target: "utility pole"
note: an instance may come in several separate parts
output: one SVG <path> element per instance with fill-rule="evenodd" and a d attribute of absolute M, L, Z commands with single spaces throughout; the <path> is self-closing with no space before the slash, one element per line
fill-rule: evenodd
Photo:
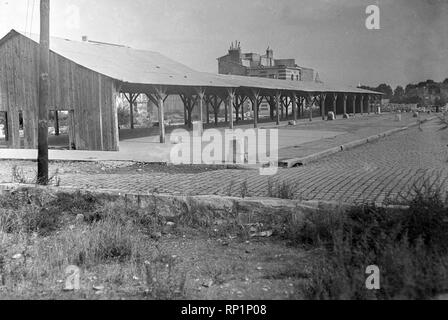
<path fill-rule="evenodd" d="M 38 122 L 38 171 L 37 182 L 41 185 L 48 185 L 49 176 L 48 171 L 48 115 L 49 93 L 49 48 L 50 8 L 50 0 L 40 0 L 40 66 L 39 70 L 40 74 L 39 81 L 39 99 Z"/>

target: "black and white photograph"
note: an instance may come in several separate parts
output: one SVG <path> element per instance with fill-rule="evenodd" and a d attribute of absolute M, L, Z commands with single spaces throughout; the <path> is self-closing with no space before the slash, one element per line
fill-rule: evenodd
<path fill-rule="evenodd" d="M 51 0 L 0 0 L 0 301 L 107 301 L 172 302 L 171 318 L 274 318 L 276 310 L 270 303 L 318 300 L 448 300 L 448 0 Z"/>

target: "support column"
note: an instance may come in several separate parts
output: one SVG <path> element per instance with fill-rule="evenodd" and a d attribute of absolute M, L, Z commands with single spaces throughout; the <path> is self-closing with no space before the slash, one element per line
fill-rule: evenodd
<path fill-rule="evenodd" d="M 282 115 L 281 118 L 282 120 L 285 119 L 285 105 L 282 100 L 282 98 L 280 95 L 280 99 L 281 103 L 280 101 L 281 115 Z"/>
<path fill-rule="evenodd" d="M 333 110 L 335 117 L 336 120 L 337 116 L 337 102 L 338 96 L 339 95 L 335 94 L 332 96 L 334 97 L 333 104 Z"/>
<path fill-rule="evenodd" d="M 309 121 L 312 122 L 313 120 L 313 105 L 314 103 L 312 95 L 309 93 L 305 99 L 307 104 L 308 104 L 309 110 Z"/>
<path fill-rule="evenodd" d="M 280 115 L 281 101 L 281 92 L 277 91 L 276 94 L 276 122 L 277 126 L 280 125 L 280 119 L 281 113 Z"/>
<path fill-rule="evenodd" d="M 297 122 L 298 118 L 297 111 L 297 97 L 295 92 L 294 91 L 291 95 L 292 104 L 293 112 L 293 121 Z"/>
<path fill-rule="evenodd" d="M 133 129 L 134 129 L 134 101 L 131 97 L 130 108 L 130 128 Z"/>
<path fill-rule="evenodd" d="M 234 112 L 233 112 L 235 96 L 235 90 L 233 89 L 228 89 L 227 92 L 228 96 L 226 100 L 226 103 L 227 109 L 230 113 L 229 112 L 230 125 L 230 129 L 233 130 L 234 128 L 234 118 L 233 116 Z"/>
<path fill-rule="evenodd" d="M 361 104 L 360 102 L 361 108 L 361 115 L 365 114 L 364 113 L 364 95 L 362 95 L 360 96 L 361 100 Z"/>
<path fill-rule="evenodd" d="M 229 110 L 227 100 L 229 99 L 225 98 L 225 104 L 224 102 L 225 108 L 225 122 L 227 123 L 229 122 L 228 117 L 228 108 Z"/>
<path fill-rule="evenodd" d="M 215 126 L 217 126 L 219 121 L 218 116 L 219 112 L 219 108 L 222 102 L 220 98 L 216 95 L 215 94 L 213 106 L 214 116 Z M 220 99 L 219 103 L 218 100 L 219 99 Z"/>
<path fill-rule="evenodd" d="M 367 100 L 368 110 L 368 114 L 370 115 L 372 110 L 370 109 L 372 109 L 371 100 L 371 96 L 369 95 L 367 95 Z"/>
<path fill-rule="evenodd" d="M 201 128 L 200 129 L 202 134 L 203 131 L 204 121 L 203 117 L 204 113 L 203 107 L 204 109 L 204 102 L 205 90 L 202 88 L 200 87 L 196 89 L 196 90 L 198 97 L 198 103 L 199 107 L 200 119 Z"/>
<path fill-rule="evenodd" d="M 347 116 L 347 101 L 348 97 L 347 94 L 344 94 L 343 96 L 344 116 L 344 118 L 346 114 Z"/>
<path fill-rule="evenodd" d="M 326 107 L 326 100 L 327 94 L 323 93 L 322 95 L 321 93 L 321 112 L 322 120 L 326 121 L 326 111 L 325 113 Z"/>
<path fill-rule="evenodd" d="M 59 119 L 58 112 L 56 109 L 54 112 L 55 131 L 55 135 L 57 136 L 61 135 L 60 134 Z"/>
<path fill-rule="evenodd" d="M 166 96 L 166 88 L 159 86 L 161 87 L 155 87 L 155 91 L 156 95 L 158 109 L 159 125 L 160 139 L 160 143 L 163 144 L 166 142 L 165 128 L 164 113 L 164 103 Z"/>
<path fill-rule="evenodd" d="M 258 124 L 259 114 L 258 115 L 259 108 L 259 104 L 260 92 L 256 90 L 251 90 L 251 94 L 249 98 L 251 101 L 254 113 L 254 128 L 256 129 L 258 128 Z"/>
<path fill-rule="evenodd" d="M 210 123 L 210 99 L 208 96 L 206 99 L 206 115 L 207 119 L 206 120 L 208 126 Z"/>
<path fill-rule="evenodd" d="M 353 117 L 357 116 L 356 115 L 356 95 L 355 93 L 352 97 L 352 101 L 353 113 Z"/>

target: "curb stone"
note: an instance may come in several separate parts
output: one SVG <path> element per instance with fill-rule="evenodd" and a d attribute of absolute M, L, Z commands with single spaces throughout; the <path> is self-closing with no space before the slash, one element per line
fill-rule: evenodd
<path fill-rule="evenodd" d="M 268 221 L 276 220 L 285 221 L 285 218 L 289 218 L 295 223 L 300 224 L 308 214 L 323 211 L 343 211 L 357 206 L 357 205 L 339 202 L 287 200 L 268 198 L 242 198 L 218 196 L 214 195 L 191 196 L 164 194 L 140 194 L 126 193 L 115 190 L 96 190 L 92 191 L 70 187 L 46 187 L 34 185 L 12 184 L 0 184 L 0 195 L 16 192 L 47 192 L 51 194 L 62 193 L 74 194 L 79 192 L 92 194 L 101 197 L 107 197 L 118 200 L 123 199 L 127 205 L 136 206 L 141 209 L 152 209 L 156 206 L 161 216 L 168 218 L 174 218 L 179 217 L 190 212 L 198 212 L 209 217 L 220 218 L 228 216 L 236 211 L 240 223 L 257 223 L 268 217 Z M 406 209 L 406 206 L 384 206 L 379 203 L 375 206 L 397 209 Z"/>

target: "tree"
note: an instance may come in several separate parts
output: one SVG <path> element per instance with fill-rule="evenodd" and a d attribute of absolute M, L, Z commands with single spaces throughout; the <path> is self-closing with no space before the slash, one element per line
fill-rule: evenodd
<path fill-rule="evenodd" d="M 443 84 L 448 85 L 448 78 L 446 78 L 443 82 Z"/>
<path fill-rule="evenodd" d="M 395 90 L 394 92 L 393 101 L 396 103 L 401 103 L 405 95 L 405 91 L 403 87 L 402 86 L 398 86 Z"/>
<path fill-rule="evenodd" d="M 386 99 L 391 99 L 393 96 L 393 91 L 392 87 L 386 84 L 380 84 L 376 89 L 376 91 L 378 91 L 382 93 L 384 93 Z"/>

